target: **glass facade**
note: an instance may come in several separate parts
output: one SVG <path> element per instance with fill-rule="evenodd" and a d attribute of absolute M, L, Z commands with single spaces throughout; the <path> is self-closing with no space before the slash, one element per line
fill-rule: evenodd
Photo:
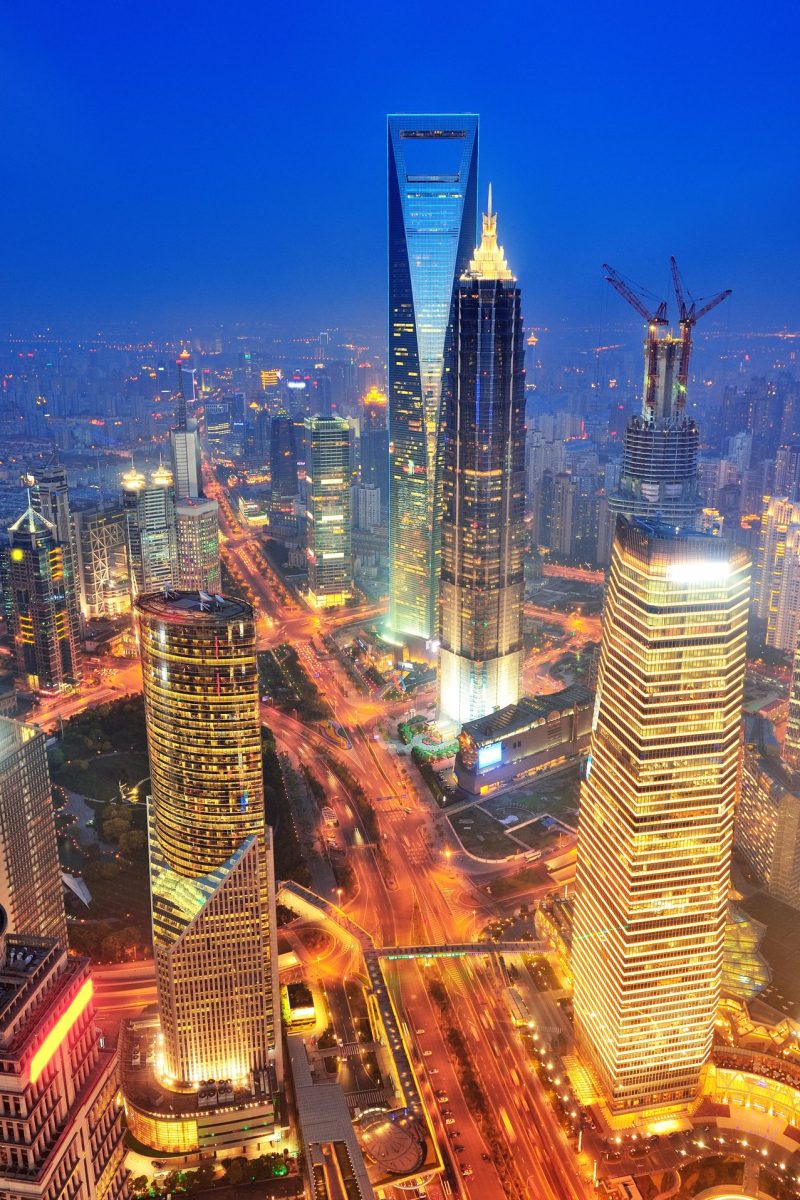
<path fill-rule="evenodd" d="M 0 901 L 8 916 L 10 930 L 55 939 L 62 946 L 67 946 L 67 929 L 57 849 L 57 841 L 44 734 L 35 727 L 0 717 Z"/>
<path fill-rule="evenodd" d="M 152 789 L 150 816 L 150 856 L 153 935 L 163 1047 L 159 1070 L 163 1080 L 195 1084 L 203 1079 L 244 1080 L 249 1073 L 273 1068 L 280 1079 L 281 1048 L 277 1004 L 277 959 L 271 834 L 265 821 L 254 613 L 240 600 L 201 601 L 196 593 L 170 592 L 137 599 Z"/>
<path fill-rule="evenodd" d="M 213 595 L 221 590 L 221 573 L 219 551 L 219 532 L 218 505 L 216 500 L 202 497 L 179 500 L 175 505 L 178 563 L 178 577 L 181 588 L 188 590 L 202 590 Z"/>
<path fill-rule="evenodd" d="M 9 528 L 9 544 L 2 554 L 2 577 L 5 612 L 13 642 L 17 678 L 33 690 L 55 691 L 78 681 L 81 673 L 80 649 L 76 630 L 74 581 L 70 576 L 72 560 L 69 546 L 57 541 L 56 527 L 30 506 Z"/>
<path fill-rule="evenodd" d="M 467 273 L 461 277 L 455 292 L 452 335 L 444 376 L 442 408 L 443 447 L 440 606 L 439 705 L 441 715 L 462 725 L 518 701 L 523 648 L 522 627 L 525 478 L 524 473 L 524 341 L 519 289 L 496 242 L 496 213 L 484 216 L 483 238 Z"/>
<path fill-rule="evenodd" d="M 308 417 L 304 423 L 305 459 L 305 476 L 301 483 L 305 514 L 309 597 L 316 607 L 324 608 L 344 604 L 353 594 L 353 567 L 351 537 L 351 511 L 352 431 L 347 421 L 341 418 Z"/>
<path fill-rule="evenodd" d="M 398 635 L 431 639 L 436 633 L 440 522 L 439 472 L 441 461 L 440 413 L 446 336 L 450 324 L 454 284 L 466 268 L 475 244 L 477 205 L 478 118 L 475 114 L 452 115 L 395 115 L 388 117 L 389 341 L 390 535 L 390 628 Z"/>
<path fill-rule="evenodd" d="M 710 1053 L 722 977 L 739 747 L 749 589 L 749 563 L 745 552 L 712 535 L 676 532 L 675 527 L 620 520 L 615 537 L 604 613 L 600 668 L 590 757 L 580 801 L 573 952 L 575 1030 L 582 1053 L 612 1111 L 684 1110 L 696 1097 L 702 1068 Z"/>

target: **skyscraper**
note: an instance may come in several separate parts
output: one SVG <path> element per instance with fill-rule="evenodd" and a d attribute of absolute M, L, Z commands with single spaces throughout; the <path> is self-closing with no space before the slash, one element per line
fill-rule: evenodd
<path fill-rule="evenodd" d="M 75 601 L 65 559 L 70 550 L 57 540 L 56 528 L 30 505 L 9 528 L 9 545 L 4 552 L 2 561 L 5 610 L 13 641 L 17 677 L 27 686 L 35 690 L 57 690 L 80 679 L 80 653 L 71 604 Z"/>
<path fill-rule="evenodd" d="M 67 933 L 50 782 L 44 734 L 36 727 L 0 717 L 0 903 L 5 911 L 10 931 L 53 939 L 66 948 Z"/>
<path fill-rule="evenodd" d="M 180 375 L 176 427 L 170 433 L 170 446 L 176 499 L 193 498 L 202 494 L 201 458 L 197 420 L 188 414 L 193 411 L 196 398 L 196 381 L 195 370 L 181 365 L 178 370 Z"/>
<path fill-rule="evenodd" d="M 727 909 L 745 657 L 749 580 L 747 554 L 719 538 L 699 533 L 681 533 L 672 526 L 622 520 L 617 527 L 606 597 L 598 688 L 590 755 L 580 800 L 573 951 L 575 1029 L 581 1051 L 612 1111 L 632 1112 L 684 1106 L 695 1097 L 701 1068 L 709 1055 L 720 988 Z"/>
<path fill-rule="evenodd" d="M 389 504 L 389 438 L 387 420 L 388 397 L 376 388 L 371 388 L 363 398 L 360 432 L 360 479 L 363 486 L 379 488 L 381 511 L 387 513 Z"/>
<path fill-rule="evenodd" d="M 112 617 L 128 611 L 130 607 L 130 585 L 128 567 L 125 513 L 120 505 L 107 508 L 78 509 L 73 515 L 80 603 L 84 618 Z"/>
<path fill-rule="evenodd" d="M 221 569 L 220 565 L 218 504 L 216 500 L 202 497 L 180 499 L 175 506 L 178 565 L 177 580 L 179 587 L 188 590 L 202 590 L 213 595 L 221 590 Z"/>
<path fill-rule="evenodd" d="M 77 662 L 80 657 L 80 635 L 81 629 L 74 530 L 70 507 L 67 474 L 65 468 L 59 462 L 55 451 L 50 462 L 39 474 L 31 491 L 31 506 L 45 518 L 54 528 L 56 540 L 61 548 L 62 554 L 64 594 L 71 628 L 71 638 Z"/>
<path fill-rule="evenodd" d="M 130 1196 L 114 1051 L 103 1042 L 95 1023 L 93 987 L 88 960 L 71 956 L 52 940 L 12 933 L 0 935 L 0 1054 L 4 1068 L 0 1076 L 0 1108 L 5 1116 L 0 1157 L 0 1190 L 5 1200 L 124 1200 Z"/>
<path fill-rule="evenodd" d="M 302 482 L 306 528 L 306 551 L 309 593 L 315 607 L 329 607 L 343 604 L 353 595 L 353 567 L 351 537 L 351 495 L 352 431 L 347 421 L 341 418 L 307 417 L 304 423 L 305 447 L 305 477 Z"/>
<path fill-rule="evenodd" d="M 462 725 L 518 701 L 523 647 L 522 629 L 524 514 L 525 495 L 524 348 L 519 288 L 497 243 L 496 214 L 492 213 L 490 188 L 488 212 L 484 217 L 482 242 L 457 285 L 453 310 L 452 354 L 446 368 L 442 405 L 443 433 L 439 693 L 441 715 Z"/>
<path fill-rule="evenodd" d="M 800 647 L 799 645 L 794 658 L 793 670 L 789 694 L 789 707 L 787 724 L 783 749 L 783 759 L 791 770 L 795 772 L 800 772 Z"/>
<path fill-rule="evenodd" d="M 271 833 L 265 822 L 255 621 L 252 609 L 242 601 L 226 598 L 205 603 L 194 594 L 173 592 L 137 598 L 152 789 L 150 820 L 152 921 L 163 1051 L 162 1080 L 194 1085 L 205 1079 L 247 1081 L 253 1094 L 274 1093 L 281 1077 L 274 882 Z"/>
<path fill-rule="evenodd" d="M 756 615 L 763 623 L 765 641 L 769 646 L 794 653 L 797 644 L 798 624 L 800 620 L 800 502 L 791 502 L 786 497 L 764 496 L 755 566 L 754 598 Z"/>
<path fill-rule="evenodd" d="M 453 115 L 392 115 L 388 119 L 389 341 L 390 532 L 390 629 L 400 637 L 432 639 L 437 633 L 440 530 L 441 401 L 445 346 L 456 279 L 465 271 L 476 243 L 478 141 L 478 117 L 473 114 Z"/>
<path fill-rule="evenodd" d="M 123 507 L 125 514 L 131 592 L 133 596 L 173 585 L 177 582 L 178 566 L 174 487 L 170 472 L 161 466 L 152 473 L 149 485 L 144 475 L 134 469 L 124 475 L 122 482 Z"/>
<path fill-rule="evenodd" d="M 647 334 L 644 345 L 645 366 L 641 412 L 631 418 L 623 436 L 623 462 L 619 488 L 609 498 L 608 507 L 611 526 L 619 515 L 657 519 L 689 529 L 699 528 L 703 504 L 699 486 L 699 430 L 693 419 L 687 415 L 686 404 L 693 331 L 697 322 L 730 294 L 728 290 L 718 294 L 698 311 L 694 301 L 688 304 L 675 260 L 671 259 L 672 271 L 680 315 L 680 335 L 676 338 L 667 328 L 666 301 L 654 309 L 650 297 L 639 292 L 610 267 L 605 267 L 607 280 L 647 322 Z"/>

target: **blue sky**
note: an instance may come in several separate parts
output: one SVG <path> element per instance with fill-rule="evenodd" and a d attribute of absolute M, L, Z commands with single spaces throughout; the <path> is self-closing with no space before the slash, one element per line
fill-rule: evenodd
<path fill-rule="evenodd" d="M 695 295 L 735 288 L 724 319 L 735 328 L 800 327 L 800 165 L 796 79 L 800 20 L 794 5 L 595 3 L 386 3 L 218 2 L 45 3 L 4 7 L 0 22 L 0 97 L 4 126 L 1 192 L 0 317 L 2 324 L 135 321 L 158 328 L 255 318 L 305 326 L 377 322 L 385 297 L 386 112 L 477 110 L 481 115 L 480 188 L 492 179 L 502 242 L 524 288 L 526 319 L 541 324 L 596 322 L 605 299 L 599 264 L 605 260 L 666 295 L 669 253 L 675 253 Z"/>

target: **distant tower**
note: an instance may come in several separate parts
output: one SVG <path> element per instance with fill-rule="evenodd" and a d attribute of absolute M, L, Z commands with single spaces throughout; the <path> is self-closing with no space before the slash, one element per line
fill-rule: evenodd
<path fill-rule="evenodd" d="M 9 930 L 54 939 L 62 946 L 67 947 L 67 932 L 49 773 L 44 734 L 36 727 L 0 717 L 0 903 L 7 914 Z"/>
<path fill-rule="evenodd" d="M 491 211 L 491 188 L 481 244 L 457 285 L 453 308 L 452 354 L 446 368 L 443 389 L 442 543 L 441 550 L 439 693 L 441 715 L 462 725 L 519 700 L 523 642 L 522 631 L 524 516 L 525 493 L 524 344 L 519 288 L 497 243 L 496 214 Z"/>
<path fill-rule="evenodd" d="M 17 677 L 34 690 L 56 690 L 80 680 L 81 670 L 80 648 L 76 635 L 73 607 L 75 598 L 66 558 L 71 558 L 69 546 L 58 541 L 55 527 L 31 506 L 9 527 L 9 546 L 5 549 L 2 562 L 5 609 L 13 641 Z"/>
<path fill-rule="evenodd" d="M 200 446 L 197 420 L 189 414 L 194 411 L 196 396 L 196 371 L 179 364 L 180 385 L 178 395 L 176 427 L 170 432 L 170 446 L 176 499 L 192 498 L 202 495 L 202 475 Z"/>
<path fill-rule="evenodd" d="M 271 832 L 265 823 L 255 619 L 252 608 L 237 599 L 203 602 L 196 593 L 172 592 L 137 598 L 152 789 L 150 820 L 152 921 L 161 1026 L 164 1039 L 163 1077 L 182 1083 L 249 1079 L 255 1090 L 261 1072 L 271 1072 L 273 1085 L 281 1080 L 281 1064 L 274 881 Z"/>
<path fill-rule="evenodd" d="M 795 653 L 792 677 L 789 694 L 789 707 L 788 718 L 783 749 L 783 758 L 788 767 L 794 772 L 800 772 L 800 645 Z"/>
<path fill-rule="evenodd" d="M 70 507 L 67 474 L 65 469 L 59 462 L 55 450 L 50 461 L 37 477 L 31 492 L 31 506 L 54 526 L 56 539 L 62 550 L 65 595 L 70 618 L 72 640 L 76 650 L 76 655 L 80 656 L 80 635 L 81 631 L 79 593 L 77 574 L 77 557 L 74 531 Z"/>
<path fill-rule="evenodd" d="M 360 480 L 363 486 L 380 488 L 381 513 L 387 513 L 389 504 L 389 438 L 387 422 L 388 397 L 376 388 L 371 388 L 363 398 L 360 431 Z"/>
<path fill-rule="evenodd" d="M 699 528 L 702 506 L 698 476 L 699 436 L 697 425 L 685 412 L 693 329 L 699 320 L 729 295 L 730 291 L 721 292 L 698 311 L 695 302 L 687 303 L 674 257 L 671 262 L 680 315 L 680 336 L 675 338 L 667 329 L 666 302 L 655 303 L 649 296 L 632 287 L 612 267 L 604 266 L 607 280 L 648 323 L 645 344 L 645 373 L 641 413 L 632 417 L 624 433 L 622 470 L 619 487 L 608 499 L 610 534 L 617 516 L 657 518 L 685 529 Z"/>
<path fill-rule="evenodd" d="M 221 573 L 219 549 L 218 502 L 208 497 L 180 499 L 175 506 L 178 564 L 177 578 L 179 587 L 190 591 L 203 590 L 213 595 L 221 590 Z"/>
<path fill-rule="evenodd" d="M 440 520 L 439 472 L 441 459 L 440 412 L 446 336 L 450 324 L 454 285 L 467 266 L 475 246 L 477 207 L 478 121 L 476 114 L 394 115 L 388 117 L 389 365 L 390 509 L 390 629 L 399 636 L 428 640 L 437 636 Z"/>
<path fill-rule="evenodd" d="M 353 565 L 351 541 L 351 495 L 352 431 L 347 421 L 339 417 L 327 419 L 317 416 L 305 418 L 305 478 L 302 482 L 306 523 L 306 550 L 310 599 L 316 607 L 329 607 L 344 604 L 353 594 Z"/>
<path fill-rule="evenodd" d="M 575 1027 L 579 1046 L 612 1112 L 639 1114 L 684 1107 L 696 1098 L 701 1069 L 710 1054 L 721 983 L 737 780 L 749 589 L 749 564 L 745 552 L 712 535 L 676 532 L 674 526 L 622 520 L 618 523 L 606 595 L 594 729 L 580 802 L 573 953 Z"/>
<path fill-rule="evenodd" d="M 125 514 L 131 592 L 133 596 L 174 585 L 178 577 L 178 560 L 174 486 L 170 472 L 161 465 L 152 475 L 149 485 L 144 475 L 132 468 L 122 479 L 123 507 Z"/>

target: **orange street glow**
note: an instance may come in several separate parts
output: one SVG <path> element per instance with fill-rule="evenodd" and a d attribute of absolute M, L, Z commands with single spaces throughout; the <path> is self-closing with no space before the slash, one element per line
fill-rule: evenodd
<path fill-rule="evenodd" d="M 87 979 L 81 987 L 77 994 L 33 1056 L 31 1064 L 31 1082 L 36 1082 L 55 1053 L 88 1005 L 93 995 L 93 984 L 91 979 Z"/>

